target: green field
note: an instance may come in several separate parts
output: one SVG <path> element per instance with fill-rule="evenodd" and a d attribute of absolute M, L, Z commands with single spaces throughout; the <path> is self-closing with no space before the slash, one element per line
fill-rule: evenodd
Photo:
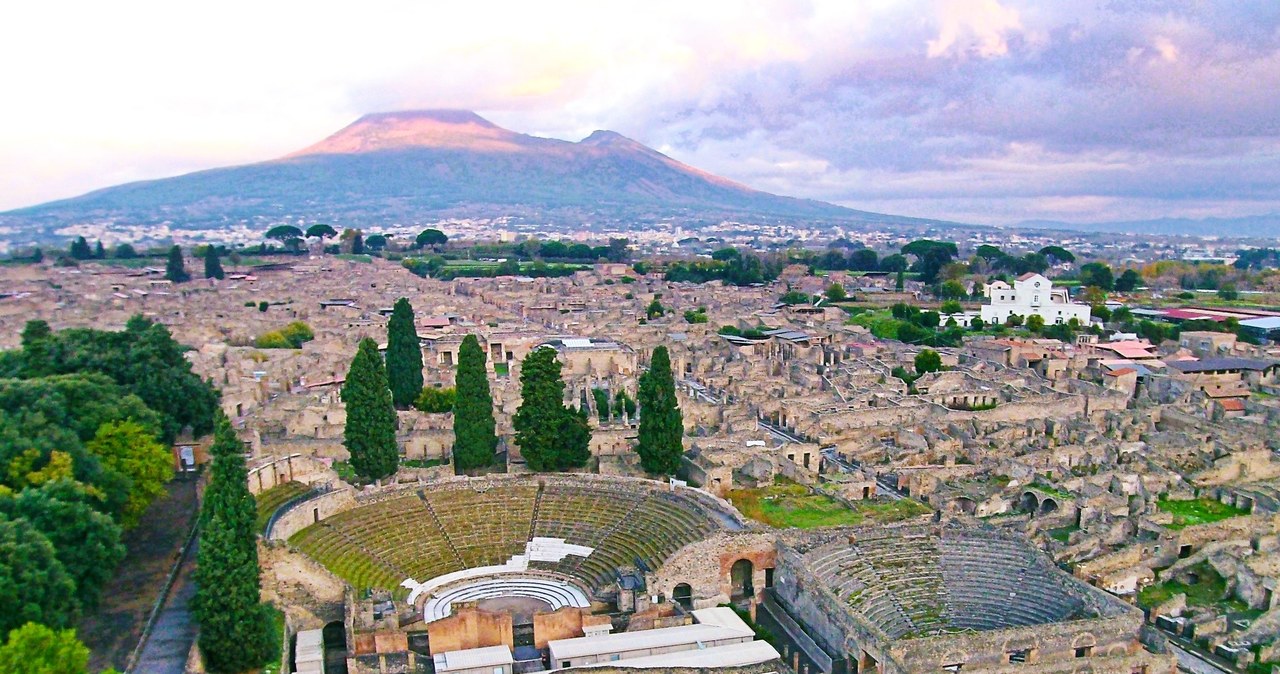
<path fill-rule="evenodd" d="M 1177 594 L 1186 594 L 1188 606 L 1215 606 L 1224 611 L 1231 612 L 1245 611 L 1248 607 L 1238 600 L 1227 597 L 1227 581 L 1207 563 L 1201 563 L 1189 569 L 1197 576 L 1197 583 L 1188 584 L 1173 580 L 1151 585 L 1139 591 L 1137 597 L 1139 605 L 1145 607 L 1152 607 L 1167 601 Z"/>
<path fill-rule="evenodd" d="M 1167 528 L 1176 530 L 1195 525 L 1215 522 L 1248 514 L 1248 511 L 1210 499 L 1205 498 L 1186 500 L 1169 500 L 1161 498 L 1158 502 L 1158 510 L 1173 514 L 1173 521 Z"/>
<path fill-rule="evenodd" d="M 787 482 L 759 488 L 730 490 L 727 497 L 745 516 L 777 528 L 798 528 L 805 529 L 821 527 L 895 522 L 928 513 L 928 507 L 912 499 L 904 499 L 893 501 L 858 501 L 855 509 L 830 496 L 812 493 L 806 486 Z"/>

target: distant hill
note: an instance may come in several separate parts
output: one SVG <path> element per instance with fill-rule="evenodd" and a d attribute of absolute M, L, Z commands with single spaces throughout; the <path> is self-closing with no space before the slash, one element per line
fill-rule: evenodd
<path fill-rule="evenodd" d="M 1073 223 L 1057 221 L 1035 220 L 1018 223 L 1017 227 L 1115 233 L 1167 235 L 1214 236 L 1229 238 L 1255 238 L 1280 239 L 1280 214 L 1229 218 L 1205 218 L 1201 219 L 1173 218 L 1092 223 Z"/>
<path fill-rule="evenodd" d="M 80 196 L 0 214 L 0 224 L 44 231 L 74 223 L 111 222 L 134 224 L 170 223 L 174 228 L 199 228 L 243 222 L 264 223 L 287 217 L 322 220 L 345 226 L 433 221 L 444 218 L 512 216 L 559 224 L 638 224 L 667 220 L 692 225 L 735 219 L 757 222 L 807 221 L 926 224 L 930 221 L 858 211 L 816 201 L 767 194 L 687 166 L 637 142 L 610 131 L 597 131 L 578 143 L 529 136 L 499 127 L 471 112 L 454 109 L 369 114 L 321 142 L 280 159 L 110 187 Z"/>

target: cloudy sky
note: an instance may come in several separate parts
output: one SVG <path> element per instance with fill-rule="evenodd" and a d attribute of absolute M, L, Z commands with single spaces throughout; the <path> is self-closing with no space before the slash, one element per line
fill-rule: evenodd
<path fill-rule="evenodd" d="M 1047 218 L 1082 222 L 1135 218 L 1251 215 L 1280 212 L 1280 2 L 1272 0 L 933 0 L 550 2 L 324 1 L 118 2 L 43 2 L 4 3 L 0 20 L 0 209 L 28 205 L 117 183 L 275 157 L 309 145 L 367 112 L 430 107 L 469 108 L 513 130 L 575 141 L 601 127 L 621 132 L 686 162 L 765 190 L 880 211 L 988 224 Z"/>

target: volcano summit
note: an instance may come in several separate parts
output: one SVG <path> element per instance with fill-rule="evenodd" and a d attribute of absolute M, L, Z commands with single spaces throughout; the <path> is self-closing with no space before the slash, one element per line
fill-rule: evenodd
<path fill-rule="evenodd" d="M 295 218 L 327 220 L 348 226 L 406 223 L 450 218 L 507 216 L 564 225 L 601 224 L 640 225 L 665 220 L 693 225 L 730 219 L 759 222 L 922 222 L 917 220 L 857 211 L 822 202 L 772 195 L 696 169 L 612 131 L 597 131 L 578 143 L 532 136 L 504 129 L 467 110 L 427 110 L 369 114 L 313 146 L 278 159 L 105 188 L 80 196 L 0 214 L 0 223 L 26 230 L 45 230 L 80 222 L 167 223 L 181 229 Z"/>

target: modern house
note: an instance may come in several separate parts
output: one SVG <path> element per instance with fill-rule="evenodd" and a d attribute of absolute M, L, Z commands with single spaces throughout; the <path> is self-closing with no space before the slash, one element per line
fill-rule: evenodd
<path fill-rule="evenodd" d="M 1006 322 L 1011 315 L 1018 315 L 1024 319 L 1033 314 L 1041 316 L 1047 325 L 1068 323 L 1073 317 L 1083 325 L 1089 325 L 1090 309 L 1088 305 L 1072 302 L 1065 288 L 1054 289 L 1052 281 L 1040 274 L 1028 273 L 1019 277 L 1011 287 L 1002 281 L 996 281 L 984 286 L 984 294 L 991 302 L 981 307 L 981 319 L 987 324 Z"/>

